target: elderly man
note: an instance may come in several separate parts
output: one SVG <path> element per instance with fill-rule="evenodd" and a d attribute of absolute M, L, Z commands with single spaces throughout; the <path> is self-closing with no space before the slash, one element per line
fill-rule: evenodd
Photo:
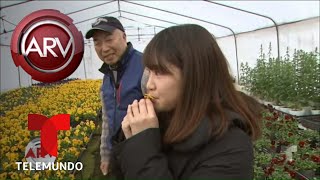
<path fill-rule="evenodd" d="M 134 49 L 131 43 L 127 41 L 125 31 L 120 21 L 113 17 L 100 17 L 92 24 L 92 28 L 85 35 L 86 39 L 94 38 L 93 39 L 95 50 L 98 56 L 103 62 L 103 66 L 98 70 L 104 74 L 103 81 L 101 88 L 102 112 L 102 128 L 100 152 L 101 158 L 101 164 L 100 168 L 104 175 L 108 174 L 110 155 L 110 151 L 112 147 L 113 143 L 117 143 L 121 129 L 121 122 L 126 114 L 128 105 L 132 103 L 136 99 L 141 99 L 143 96 L 141 89 L 141 79 L 143 72 L 142 53 Z"/>

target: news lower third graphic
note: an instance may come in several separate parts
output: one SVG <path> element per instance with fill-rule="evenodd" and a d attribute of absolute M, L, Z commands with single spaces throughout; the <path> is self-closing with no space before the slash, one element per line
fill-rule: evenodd
<path fill-rule="evenodd" d="M 80 162 L 54 162 L 57 158 L 58 154 L 58 138 L 57 140 L 59 130 L 70 130 L 70 114 L 59 114 L 48 118 L 45 116 L 37 114 L 28 114 L 28 130 L 36 130 L 40 131 L 40 136 L 30 141 L 27 146 L 25 152 L 25 157 L 28 162 L 16 162 L 19 170 L 66 170 L 70 171 L 75 170 L 81 171 L 84 165 Z"/>

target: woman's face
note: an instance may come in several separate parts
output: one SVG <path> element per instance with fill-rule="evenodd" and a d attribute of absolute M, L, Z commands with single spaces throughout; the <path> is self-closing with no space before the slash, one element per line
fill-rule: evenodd
<path fill-rule="evenodd" d="M 177 104 L 178 98 L 180 97 L 182 85 L 182 79 L 181 70 L 176 67 L 170 64 L 169 69 L 172 73 L 166 74 L 152 70 L 147 69 L 149 76 L 146 86 L 147 93 L 154 97 L 152 101 L 156 112 L 168 112 L 174 110 Z"/>

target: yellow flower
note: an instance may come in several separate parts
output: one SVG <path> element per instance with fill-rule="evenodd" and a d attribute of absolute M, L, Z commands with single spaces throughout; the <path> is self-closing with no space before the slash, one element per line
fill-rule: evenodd
<path fill-rule="evenodd" d="M 19 172 L 19 179 L 21 179 L 25 178 L 25 174 L 21 172 L 20 174 Z"/>
<path fill-rule="evenodd" d="M 30 176 L 30 170 L 26 170 L 25 172 L 24 170 L 25 175 Z"/>
<path fill-rule="evenodd" d="M 69 178 L 73 180 L 74 178 L 75 180 L 75 177 L 72 173 L 71 175 L 70 173 Z"/>
<path fill-rule="evenodd" d="M 6 155 L 10 162 L 11 161 L 12 162 L 17 160 L 18 158 L 18 154 L 16 153 L 7 153 Z"/>
<path fill-rule="evenodd" d="M 18 167 L 15 161 L 13 163 L 12 161 L 10 165 L 14 170 L 18 170 Z"/>
<path fill-rule="evenodd" d="M 2 165 L 5 170 L 11 165 L 7 162 L 4 162 Z"/>
<path fill-rule="evenodd" d="M 14 152 L 18 150 L 18 147 L 17 146 L 13 146 L 12 148 L 11 146 L 11 152 Z"/>
<path fill-rule="evenodd" d="M 65 133 L 67 137 L 69 137 L 71 133 L 69 129 L 68 131 L 65 132 L 67 133 Z"/>
<path fill-rule="evenodd" d="M 72 141 L 72 145 L 75 146 L 77 146 L 78 143 L 77 139 L 73 139 Z"/>
<path fill-rule="evenodd" d="M 6 146 L 4 147 L 3 148 L 3 152 L 8 152 L 10 149 L 10 147 Z"/>
<path fill-rule="evenodd" d="M 60 171 L 57 171 L 56 174 L 59 179 L 61 176 L 61 175 Z"/>
<path fill-rule="evenodd" d="M 79 134 L 79 129 L 76 129 L 74 133 L 77 137 Z"/>
<path fill-rule="evenodd" d="M 15 173 L 12 173 L 11 177 L 10 175 L 11 179 L 19 179 L 19 177 L 18 173 L 14 172 Z"/>
<path fill-rule="evenodd" d="M 89 142 L 89 139 L 86 135 L 84 138 L 84 142 L 87 143 Z"/>
<path fill-rule="evenodd" d="M 0 174 L 0 179 L 7 179 L 7 172 L 5 172 L 3 173 Z"/>
<path fill-rule="evenodd" d="M 38 175 L 40 174 L 36 172 L 33 176 L 33 179 L 38 180 L 40 175 Z"/>
<path fill-rule="evenodd" d="M 68 137 L 66 137 L 63 139 L 66 143 L 70 144 L 70 141 Z"/>
<path fill-rule="evenodd" d="M 50 177 L 51 173 L 51 170 L 45 170 L 45 173 L 47 177 Z"/>
<path fill-rule="evenodd" d="M 18 149 L 22 151 L 26 149 L 25 148 L 24 145 L 20 144 L 18 145 Z"/>

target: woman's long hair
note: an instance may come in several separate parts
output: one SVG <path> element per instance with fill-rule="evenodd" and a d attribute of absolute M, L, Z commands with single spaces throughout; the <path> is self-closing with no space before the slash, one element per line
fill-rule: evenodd
<path fill-rule="evenodd" d="M 211 136 L 220 136 L 224 134 L 229 127 L 231 122 L 229 122 L 223 110 L 228 109 L 237 113 L 241 116 L 243 120 L 242 124 L 246 127 L 245 132 L 255 140 L 260 134 L 260 124 L 257 115 L 256 110 L 250 108 L 247 102 L 239 92 L 235 90 L 228 68 L 228 64 L 226 59 L 213 36 L 204 28 L 198 25 L 190 24 L 185 24 L 168 28 L 158 33 L 146 47 L 143 56 L 143 60 L 146 67 L 152 70 L 160 71 L 163 73 L 171 73 L 168 65 L 173 65 L 179 68 L 182 74 L 182 92 L 164 134 L 164 143 L 169 144 L 179 142 L 191 135 L 198 126 L 204 116 L 208 116 L 212 119 Z"/>

